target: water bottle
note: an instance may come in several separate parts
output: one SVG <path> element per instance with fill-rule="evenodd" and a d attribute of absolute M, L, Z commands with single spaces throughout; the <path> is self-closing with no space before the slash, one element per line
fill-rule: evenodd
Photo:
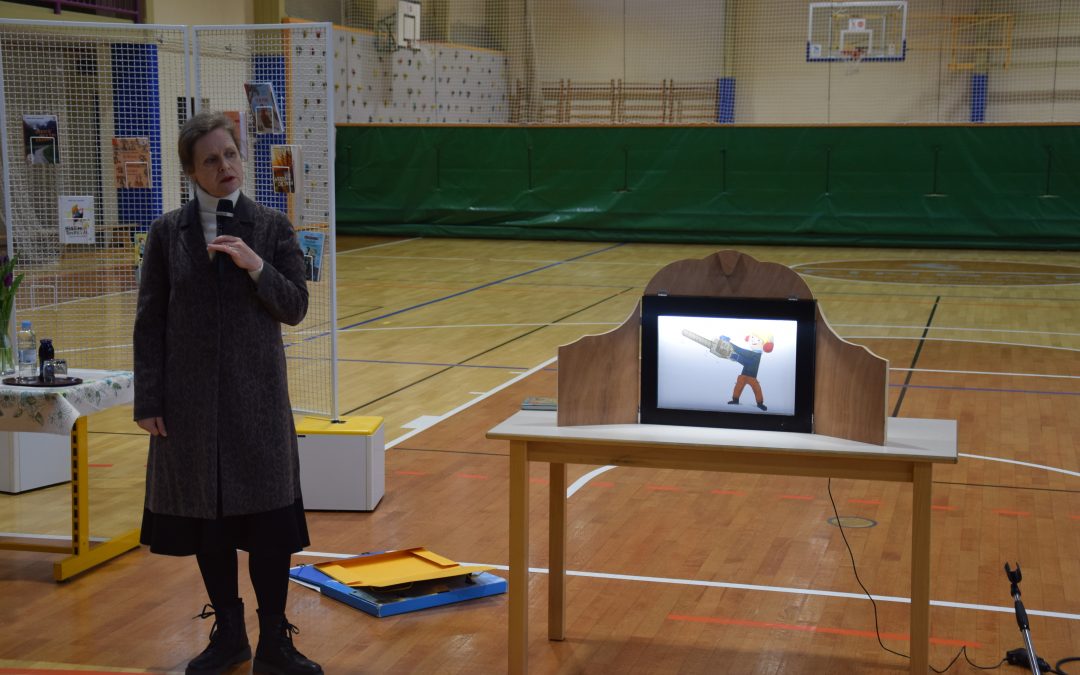
<path fill-rule="evenodd" d="M 17 352 L 18 356 L 17 377 L 23 380 L 33 380 L 37 378 L 38 372 L 36 357 L 37 353 L 37 340 L 30 321 L 23 320 L 17 334 Z"/>
<path fill-rule="evenodd" d="M 37 352 L 38 360 L 38 372 L 39 380 L 45 381 L 45 374 L 44 369 L 47 361 L 52 360 L 55 356 L 54 348 L 51 339 L 47 338 L 42 338 Z"/>

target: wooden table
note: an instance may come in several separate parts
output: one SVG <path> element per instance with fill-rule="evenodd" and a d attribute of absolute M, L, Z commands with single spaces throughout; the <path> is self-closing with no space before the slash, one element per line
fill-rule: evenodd
<path fill-rule="evenodd" d="M 90 538 L 88 494 L 88 448 L 87 415 L 120 404 L 131 402 L 134 398 L 133 373 L 125 371 L 73 370 L 69 374 L 84 380 L 83 384 L 66 387 L 35 388 L 0 385 L 0 430 L 45 433 L 69 433 L 71 440 L 71 489 L 72 539 L 70 544 L 58 545 L 33 544 L 16 541 L 0 541 L 0 549 L 70 554 L 54 564 L 54 576 L 57 581 L 62 581 L 98 565 L 138 546 L 139 529 L 133 529 L 91 547 Z"/>
<path fill-rule="evenodd" d="M 509 673 L 527 673 L 528 635 L 529 461 L 549 462 L 550 472 L 548 639 L 564 639 L 565 612 L 566 464 L 605 465 L 909 482 L 913 485 L 911 588 L 911 672 L 922 675 L 928 670 L 931 500 L 933 463 L 956 463 L 956 421 L 897 418 L 888 419 L 887 442 L 882 446 L 811 434 L 633 424 L 557 427 L 555 412 L 520 411 L 487 433 L 489 439 L 510 440 Z"/>

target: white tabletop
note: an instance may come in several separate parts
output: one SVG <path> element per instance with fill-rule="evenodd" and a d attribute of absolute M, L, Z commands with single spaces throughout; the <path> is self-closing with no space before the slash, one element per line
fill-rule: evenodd
<path fill-rule="evenodd" d="M 72 369 L 67 376 L 82 378 L 83 384 L 60 387 L 27 387 L 0 384 L 0 431 L 21 431 L 66 434 L 71 432 L 72 426 L 78 417 L 130 402 L 134 399 L 133 373 L 128 371 Z"/>
<path fill-rule="evenodd" d="M 504 440 L 541 441 L 571 441 L 583 444 L 625 444 L 639 446 L 673 446 L 725 449 L 741 449 L 788 454 L 795 452 L 800 454 L 956 463 L 957 459 L 957 426 L 954 420 L 902 418 L 887 418 L 887 443 L 882 446 L 816 434 L 702 427 L 637 424 L 556 426 L 557 413 L 552 411 L 520 411 L 488 432 L 488 438 Z"/>

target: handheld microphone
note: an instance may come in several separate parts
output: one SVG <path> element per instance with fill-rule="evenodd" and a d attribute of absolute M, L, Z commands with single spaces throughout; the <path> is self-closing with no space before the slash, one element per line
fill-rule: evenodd
<path fill-rule="evenodd" d="M 234 217 L 234 205 L 232 201 L 228 199 L 221 199 L 218 203 L 216 213 L 218 230 L 217 231 L 218 236 L 229 234 L 228 229 L 233 223 Z"/>
<path fill-rule="evenodd" d="M 232 201 L 228 199 L 220 199 L 218 203 L 216 212 L 217 228 L 217 236 L 231 234 L 230 230 L 234 220 L 234 205 Z M 225 268 L 226 261 L 231 262 L 231 257 L 218 251 L 215 260 L 218 273 L 221 274 Z"/>

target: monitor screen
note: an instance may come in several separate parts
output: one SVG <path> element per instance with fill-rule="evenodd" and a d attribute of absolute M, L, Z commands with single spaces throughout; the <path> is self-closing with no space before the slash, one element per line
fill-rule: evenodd
<path fill-rule="evenodd" d="M 814 373 L 815 301 L 671 296 L 644 296 L 642 308 L 642 381 L 641 422 L 804 432 L 812 432 Z"/>

